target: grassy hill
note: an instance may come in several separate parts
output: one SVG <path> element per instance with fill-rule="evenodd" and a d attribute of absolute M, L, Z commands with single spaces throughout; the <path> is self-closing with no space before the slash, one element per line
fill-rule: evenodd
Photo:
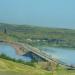
<path fill-rule="evenodd" d="M 75 75 L 75 70 L 69 70 L 62 68 L 64 67 L 60 67 L 55 71 L 57 72 L 54 72 L 54 74 L 51 73 L 53 72 L 45 70 L 40 67 L 40 65 L 36 64 L 35 63 L 36 67 L 33 67 L 19 63 L 18 63 L 8 60 L 0 58 L 0 75 L 71 75 Z"/>
<path fill-rule="evenodd" d="M 21 42 L 26 43 L 27 43 L 34 46 L 41 45 L 47 46 L 62 47 L 66 47 L 75 48 L 75 30 L 70 29 L 66 29 L 54 28 L 40 27 L 33 26 L 27 25 L 14 25 L 10 24 L 0 23 L 0 39 L 4 39 L 2 38 L 6 39 L 7 36 L 10 40 Z"/>
<path fill-rule="evenodd" d="M 36 68 L 34 67 L 33 67 L 26 65 L 14 62 L 0 58 L 0 75 L 48 75 L 52 74 L 48 71 L 40 69 L 39 67 L 39 70 L 37 66 Z"/>

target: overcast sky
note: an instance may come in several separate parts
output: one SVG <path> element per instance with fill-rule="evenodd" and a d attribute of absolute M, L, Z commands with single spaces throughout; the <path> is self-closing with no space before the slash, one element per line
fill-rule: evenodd
<path fill-rule="evenodd" d="M 75 30 L 75 0 L 0 0 L 0 22 L 15 24 L 27 24 L 32 25 L 45 26 L 52 27 L 67 28 L 74 28 Z"/>

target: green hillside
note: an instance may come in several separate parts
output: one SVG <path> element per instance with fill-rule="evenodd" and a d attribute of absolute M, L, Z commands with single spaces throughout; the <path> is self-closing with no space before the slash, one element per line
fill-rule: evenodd
<path fill-rule="evenodd" d="M 2 38 L 6 39 L 6 37 L 9 37 L 10 40 L 16 41 L 20 42 L 27 43 L 34 46 L 42 45 L 47 46 L 62 47 L 64 47 L 75 48 L 75 30 L 70 29 L 66 29 L 54 28 L 40 27 L 33 26 L 27 25 L 14 25 L 10 24 L 0 23 L 0 39 L 4 39 Z"/>
<path fill-rule="evenodd" d="M 7 60 L 0 58 L 0 75 L 50 75 L 50 72 L 45 70 L 40 69 L 39 67 L 39 70 L 37 66 L 36 68 L 34 67 L 30 67 L 32 66 L 25 65 L 18 63 Z"/>
<path fill-rule="evenodd" d="M 51 73 L 53 72 L 42 69 L 40 65 L 39 64 L 35 64 L 36 67 L 33 67 L 19 63 L 18 63 L 8 60 L 0 58 L 0 75 L 75 75 L 75 70 L 69 70 L 62 68 L 64 67 L 60 67 L 56 70 L 57 71 L 53 73 L 55 74 L 53 74 Z"/>

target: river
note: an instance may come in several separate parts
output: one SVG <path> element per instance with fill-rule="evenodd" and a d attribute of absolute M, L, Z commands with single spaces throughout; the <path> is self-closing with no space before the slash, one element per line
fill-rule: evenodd
<path fill-rule="evenodd" d="M 49 55 L 52 55 L 52 57 L 60 60 L 69 65 L 75 65 L 75 50 L 74 49 L 64 48 L 60 48 L 46 47 L 40 47 L 38 48 L 45 52 Z M 21 59 L 25 61 L 31 61 L 31 59 L 29 57 L 25 56 L 16 55 L 16 52 L 15 47 L 14 49 L 11 45 L 5 44 L 0 43 L 0 55 L 2 53 L 7 55 L 12 58 Z"/>
<path fill-rule="evenodd" d="M 27 62 L 32 60 L 28 57 L 26 56 L 17 55 L 16 52 L 15 48 L 14 48 L 10 45 L 8 44 L 0 43 L 0 54 L 4 54 L 12 58 L 24 60 L 22 61 L 27 61 Z"/>
<path fill-rule="evenodd" d="M 70 48 L 59 48 L 47 47 L 39 47 L 39 49 L 43 50 L 45 52 L 49 55 L 50 55 L 54 58 L 58 59 L 65 63 L 69 65 L 75 65 L 75 49 L 70 49 L 72 48 L 68 49 Z"/>

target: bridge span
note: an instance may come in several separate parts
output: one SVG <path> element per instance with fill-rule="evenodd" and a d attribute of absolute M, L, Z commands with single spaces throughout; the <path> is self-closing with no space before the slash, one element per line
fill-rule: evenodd
<path fill-rule="evenodd" d="M 48 55 L 47 53 L 43 51 L 38 49 L 38 48 L 33 47 L 25 43 L 13 42 L 2 41 L 9 44 L 11 44 L 11 47 L 12 45 L 15 49 L 17 54 L 20 55 L 24 55 L 30 53 L 32 53 L 34 57 L 34 55 L 35 55 L 41 58 L 42 59 L 43 59 L 48 62 L 51 63 L 58 64 L 68 67 L 70 66 L 68 65 L 63 62 L 57 59 L 51 57 L 53 56 Z"/>
<path fill-rule="evenodd" d="M 49 55 L 45 52 L 44 51 L 39 49 L 35 47 L 32 47 L 32 46 L 25 43 L 14 42 L 10 42 L 10 45 L 11 43 L 13 47 L 16 48 L 16 53 L 20 55 L 24 55 L 30 52 L 36 55 L 45 60 L 49 62 L 54 62 L 61 65 L 65 66 L 69 66 L 67 64 L 63 62 L 58 59 L 54 58 L 53 57 Z"/>

